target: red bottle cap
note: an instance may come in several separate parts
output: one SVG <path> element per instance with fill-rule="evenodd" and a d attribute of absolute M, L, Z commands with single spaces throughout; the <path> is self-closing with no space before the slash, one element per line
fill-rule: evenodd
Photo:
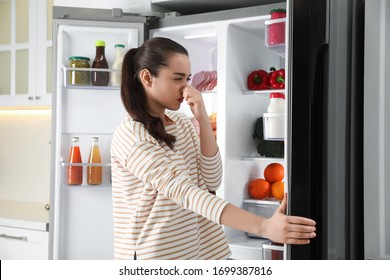
<path fill-rule="evenodd" d="M 274 92 L 270 94 L 270 98 L 281 98 L 285 99 L 285 95 L 282 93 L 278 92 Z"/>

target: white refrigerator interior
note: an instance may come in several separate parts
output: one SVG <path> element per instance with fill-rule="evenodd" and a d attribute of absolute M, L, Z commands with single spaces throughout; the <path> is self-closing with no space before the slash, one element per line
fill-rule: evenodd
<path fill-rule="evenodd" d="M 110 67 L 114 59 L 114 44 L 125 44 L 127 50 L 133 47 L 138 47 L 143 41 L 143 23 L 123 23 L 76 21 L 58 20 L 57 57 L 57 76 L 55 112 L 55 176 L 53 254 L 53 259 L 113 259 L 113 226 L 110 175 L 110 158 L 109 151 L 112 134 L 117 124 L 121 122 L 125 114 L 121 101 L 119 87 L 73 86 L 66 84 L 68 60 L 70 56 L 85 56 L 91 58 L 91 65 L 95 55 L 95 40 L 106 40 L 106 56 Z M 285 190 L 288 190 L 286 158 L 263 157 L 258 155 L 256 142 L 252 137 L 256 120 L 266 113 L 271 91 L 285 93 L 287 105 L 288 95 L 288 88 L 277 90 L 252 91 L 247 89 L 247 77 L 252 71 L 261 69 L 269 71 L 270 67 L 286 69 L 286 77 L 288 72 L 287 58 L 288 50 L 284 48 L 270 49 L 265 46 L 266 25 L 271 23 L 269 12 L 275 8 L 286 8 L 286 3 L 262 6 L 262 13 L 254 16 L 164 27 L 150 30 L 149 37 L 168 37 L 182 44 L 189 52 L 192 68 L 192 77 L 202 71 L 217 71 L 217 85 L 212 91 L 202 92 L 208 114 L 217 116 L 216 135 L 223 162 L 224 172 L 222 185 L 216 194 L 239 207 L 244 208 L 244 201 L 248 201 L 255 205 L 272 205 L 273 209 L 280 203 L 275 199 L 258 201 L 249 197 L 247 186 L 250 179 L 263 178 L 264 170 L 269 163 L 277 162 L 285 166 Z M 264 252 L 263 245 L 270 250 L 274 247 L 269 240 L 250 237 L 244 232 L 224 227 L 232 253 L 232 259 L 262 259 L 270 254 Z M 92 136 L 99 136 L 103 170 L 103 184 L 98 186 L 87 186 L 86 181 L 86 168 Z M 75 136 L 80 137 L 80 147 L 82 155 L 84 172 L 83 184 L 79 186 L 67 186 L 67 168 L 71 139 Z M 191 111 L 184 101 L 180 110 L 191 117 Z M 276 251 L 286 251 L 286 247 L 276 246 Z M 288 139 L 284 138 L 285 146 L 286 151 Z M 288 28 L 286 28 L 286 40 L 288 40 Z"/>
<path fill-rule="evenodd" d="M 192 76 L 201 71 L 217 71 L 217 86 L 211 91 L 203 92 L 203 98 L 209 115 L 216 113 L 217 117 L 217 140 L 222 157 L 224 170 L 223 181 L 217 194 L 238 207 L 244 208 L 243 201 L 253 201 L 249 196 L 247 188 L 249 180 L 257 178 L 264 178 L 264 169 L 269 163 L 277 162 L 285 166 L 285 158 L 269 158 L 259 156 L 256 143 L 252 137 L 256 120 L 266 113 L 269 102 L 269 96 L 271 92 L 281 92 L 287 95 L 286 89 L 254 91 L 247 90 L 247 77 L 252 71 L 262 69 L 269 71 L 270 67 L 287 69 L 285 55 L 287 51 L 278 49 L 271 50 L 265 46 L 266 24 L 270 22 L 270 14 L 266 14 L 253 17 L 160 28 L 151 30 L 150 37 L 168 37 L 180 43 L 188 49 L 192 67 Z M 232 253 L 232 259 L 264 259 L 263 244 L 271 244 L 269 240 L 250 237 L 244 232 L 224 227 Z M 190 109 L 184 102 L 180 110 L 192 117 Z M 278 201 L 268 198 L 263 204 L 273 204 L 274 208 L 278 205 Z M 285 8 L 285 3 L 264 8 L 268 13 L 273 7 Z M 263 201 L 254 201 L 261 205 Z M 285 179 L 285 188 L 287 191 L 287 183 Z"/>

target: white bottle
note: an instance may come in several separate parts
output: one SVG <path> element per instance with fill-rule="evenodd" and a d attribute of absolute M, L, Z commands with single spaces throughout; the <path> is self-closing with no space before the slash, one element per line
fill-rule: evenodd
<path fill-rule="evenodd" d="M 121 84 L 121 73 L 124 55 L 125 55 L 124 51 L 124 47 L 126 47 L 122 44 L 116 44 L 115 47 L 115 59 L 112 66 L 111 81 L 111 86 L 120 86 Z"/>
<path fill-rule="evenodd" d="M 266 133 L 265 139 L 283 139 L 284 135 L 285 103 L 285 95 L 282 93 L 275 92 L 270 94 L 270 101 L 269 105 L 267 109 L 267 114 L 263 117 L 267 118 L 267 123 L 265 131 Z"/>

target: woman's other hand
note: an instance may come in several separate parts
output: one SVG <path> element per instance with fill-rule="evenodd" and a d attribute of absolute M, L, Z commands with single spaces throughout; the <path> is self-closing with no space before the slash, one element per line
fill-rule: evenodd
<path fill-rule="evenodd" d="M 203 100 L 202 94 L 197 90 L 193 87 L 189 85 L 185 86 L 182 91 L 184 100 L 185 100 L 190 107 L 191 110 L 195 118 L 200 122 L 204 120 L 208 120 L 208 116 L 205 107 Z"/>

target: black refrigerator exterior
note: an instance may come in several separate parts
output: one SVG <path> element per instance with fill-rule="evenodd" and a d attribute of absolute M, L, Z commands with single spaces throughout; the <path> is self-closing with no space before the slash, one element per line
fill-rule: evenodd
<path fill-rule="evenodd" d="M 289 246 L 288 254 L 291 259 L 364 259 L 363 188 L 363 120 L 364 0 L 291 0 L 290 5 L 292 13 L 292 24 L 291 61 L 292 69 L 290 73 L 292 97 L 289 104 L 291 114 L 289 118 L 289 146 L 288 163 L 290 167 L 289 214 L 309 217 L 316 220 L 317 236 L 308 246 Z"/>

